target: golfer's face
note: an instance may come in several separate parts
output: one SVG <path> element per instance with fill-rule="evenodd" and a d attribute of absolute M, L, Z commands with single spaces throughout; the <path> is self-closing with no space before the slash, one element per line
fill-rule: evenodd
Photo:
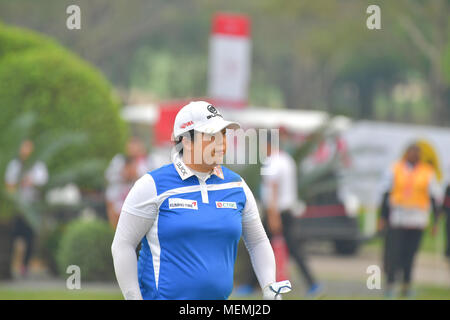
<path fill-rule="evenodd" d="M 206 134 L 196 133 L 194 145 L 195 152 L 201 153 L 202 163 L 209 165 L 215 165 L 223 163 L 224 156 L 226 152 L 226 129 L 223 130 L 213 135 Z"/>

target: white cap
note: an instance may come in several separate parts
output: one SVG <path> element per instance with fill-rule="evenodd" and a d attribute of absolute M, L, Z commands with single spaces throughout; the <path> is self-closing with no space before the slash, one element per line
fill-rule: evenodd
<path fill-rule="evenodd" d="M 188 132 L 193 129 L 196 131 L 209 134 L 214 134 L 219 132 L 225 128 L 236 129 L 240 128 L 240 126 L 237 122 L 225 121 L 219 111 L 210 103 L 203 101 L 193 101 L 181 108 L 176 116 L 174 124 L 173 133 L 174 138 L 176 139 L 184 133 Z"/>

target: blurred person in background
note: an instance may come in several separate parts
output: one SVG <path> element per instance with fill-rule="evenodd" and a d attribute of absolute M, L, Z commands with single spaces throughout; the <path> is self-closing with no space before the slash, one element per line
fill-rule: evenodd
<path fill-rule="evenodd" d="M 5 181 L 8 192 L 18 194 L 20 201 L 25 204 L 29 205 L 38 200 L 41 195 L 38 188 L 44 186 L 48 181 L 48 171 L 46 165 L 39 160 L 34 163 L 30 163 L 31 157 L 34 151 L 34 143 L 30 140 L 24 140 L 21 144 L 18 157 L 10 161 L 5 172 Z M 25 251 L 19 266 L 21 275 L 25 277 L 28 273 L 30 260 L 33 250 L 34 231 L 22 214 L 17 212 L 13 222 L 13 228 L 12 232 L 14 245 L 15 240 L 21 238 L 25 243 Z"/>
<path fill-rule="evenodd" d="M 317 282 L 312 272 L 307 263 L 305 254 L 302 243 L 297 240 L 295 226 L 296 225 L 294 216 L 297 209 L 298 202 L 297 195 L 297 169 L 295 161 L 289 153 L 283 150 L 283 146 L 288 145 L 289 134 L 285 128 L 280 128 L 280 144 L 281 148 L 276 148 L 272 144 L 270 131 L 267 140 L 267 157 L 264 169 L 267 174 L 263 175 L 261 188 L 262 202 L 266 214 L 265 219 L 269 237 L 273 246 L 277 248 L 280 252 L 279 257 L 283 260 L 282 264 L 286 263 L 287 256 L 283 254 L 283 242 L 286 246 L 288 255 L 294 258 L 308 287 L 307 295 L 312 297 L 320 295 L 323 290 L 322 286 Z"/>
<path fill-rule="evenodd" d="M 450 183 L 446 186 L 445 197 L 443 204 L 443 208 L 445 213 L 446 223 L 445 227 L 446 239 L 446 244 L 445 255 L 449 263 L 450 263 Z"/>
<path fill-rule="evenodd" d="M 413 297 L 413 292 L 411 288 L 413 265 L 416 254 L 419 250 L 422 236 L 429 223 L 429 214 L 431 209 L 434 217 L 432 235 L 436 234 L 438 218 L 438 211 L 437 202 L 439 198 L 439 185 L 437 184 L 435 170 L 431 165 L 421 160 L 421 148 L 416 144 L 412 144 L 407 149 L 402 159 L 395 163 L 388 171 L 383 179 L 381 189 L 383 196 L 381 208 L 381 215 L 378 226 L 379 231 L 385 230 L 384 258 L 384 269 L 387 275 L 385 295 L 388 299 L 394 297 L 394 287 L 398 274 L 402 272 L 402 281 L 401 296 L 406 297 Z"/>
<path fill-rule="evenodd" d="M 135 181 L 146 173 L 150 168 L 149 158 L 143 143 L 138 137 L 131 137 L 127 143 L 126 150 L 126 154 L 117 154 L 112 160 L 105 173 L 105 177 L 107 181 L 107 186 L 105 194 L 108 219 L 111 225 L 115 228 L 117 225 L 122 206 L 124 201 Z"/>

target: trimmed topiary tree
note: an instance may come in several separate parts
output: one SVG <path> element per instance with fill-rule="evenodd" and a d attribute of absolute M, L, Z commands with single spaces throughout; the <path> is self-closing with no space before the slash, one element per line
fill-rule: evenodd
<path fill-rule="evenodd" d="M 102 159 L 106 162 L 123 149 L 127 135 L 125 123 L 120 117 L 119 102 L 105 78 L 89 64 L 47 38 L 32 32 L 0 25 L 0 94 L 0 109 L 2 113 L 0 120 L 0 135 L 3 127 L 19 115 L 29 111 L 37 115 L 37 121 L 33 128 L 31 136 L 35 136 L 44 132 L 56 136 L 65 132 L 81 132 L 87 134 L 90 142 L 81 146 L 69 146 L 47 164 L 51 173 L 63 171 L 66 166 L 88 159 Z M 85 186 L 93 187 L 94 181 L 75 181 Z M 97 174 L 102 176 L 103 172 Z"/>
<path fill-rule="evenodd" d="M 114 235 L 114 231 L 106 221 L 97 219 L 93 220 L 76 220 L 70 223 L 65 230 L 57 251 L 57 261 L 59 270 L 63 278 L 67 276 L 66 271 L 68 266 L 73 265 L 80 267 L 81 275 L 81 281 L 110 281 L 115 279 L 111 249 L 111 245 Z"/>
<path fill-rule="evenodd" d="M 117 153 L 123 150 L 127 136 L 127 128 L 119 113 L 119 102 L 105 78 L 96 69 L 49 38 L 28 30 L 6 26 L 0 23 L 0 151 L 0 177 L 4 178 L 7 163 L 17 155 L 21 140 L 28 138 L 35 140 L 35 151 L 33 156 L 47 163 L 50 175 L 49 187 L 56 187 L 71 182 L 77 183 L 83 190 L 102 189 L 104 180 L 103 175 L 109 160 Z M 29 206 L 24 206 L 16 194 L 12 195 L 6 191 L 5 184 L 0 183 L 0 279 L 10 279 L 11 251 L 11 219 L 18 214 L 22 214 L 39 235 L 47 231 L 45 221 L 48 215 L 42 201 Z"/>
<path fill-rule="evenodd" d="M 0 22 L 0 57 L 4 56 L 11 53 L 15 54 L 21 51 L 34 48 L 55 47 L 59 46 L 55 41 L 48 37 L 37 33 L 33 31 L 21 28 L 16 27 L 6 26 Z"/>

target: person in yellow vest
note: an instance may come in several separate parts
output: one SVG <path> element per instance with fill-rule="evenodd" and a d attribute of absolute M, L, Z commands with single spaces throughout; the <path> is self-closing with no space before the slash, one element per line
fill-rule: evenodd
<path fill-rule="evenodd" d="M 385 296 L 391 299 L 394 295 L 394 285 L 398 274 L 402 272 L 402 287 L 401 294 L 405 297 L 410 297 L 414 294 L 411 289 L 411 278 L 415 256 L 419 248 L 424 229 L 428 227 L 431 211 L 434 217 L 432 232 L 433 236 L 436 232 L 437 216 L 438 212 L 436 203 L 440 193 L 435 174 L 434 168 L 421 160 L 421 150 L 418 145 L 414 144 L 409 146 L 403 158 L 392 166 L 384 178 L 382 185 L 383 198 L 379 223 L 379 230 L 385 229 L 384 264 L 384 270 L 387 276 L 385 291 Z"/>

